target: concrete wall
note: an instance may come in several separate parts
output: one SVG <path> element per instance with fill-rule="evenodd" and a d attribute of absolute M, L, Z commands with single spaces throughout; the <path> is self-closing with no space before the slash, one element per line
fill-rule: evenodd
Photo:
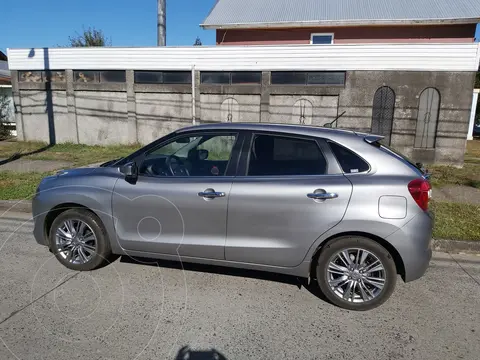
<path fill-rule="evenodd" d="M 127 96 L 126 92 L 90 91 L 75 91 L 75 98 L 76 117 L 78 126 L 78 139 L 79 143 L 90 144 L 103 144 L 108 145 L 122 143 L 131 143 L 136 141 L 132 136 L 135 132 L 136 124 L 128 120 L 127 109 Z"/>
<path fill-rule="evenodd" d="M 293 123 L 309 125 L 322 126 L 332 121 L 337 116 L 338 104 L 338 96 L 285 95 L 270 95 L 270 115 L 269 122 L 276 123 Z"/>
<path fill-rule="evenodd" d="M 200 119 L 205 122 L 260 122 L 260 95 L 223 94 L 200 94 L 200 109 L 201 107 Z"/>
<path fill-rule="evenodd" d="M 200 72 L 195 73 L 195 107 L 196 123 L 217 122 L 266 122 L 303 124 L 322 126 L 334 120 L 337 115 L 346 112 L 337 122 L 338 127 L 367 132 L 371 131 L 373 97 L 378 88 L 385 86 L 392 88 L 396 95 L 394 117 L 391 136 L 391 145 L 417 161 L 462 164 L 471 106 L 475 72 L 347 71 L 345 86 L 328 86 L 270 85 L 270 72 L 263 71 L 261 85 L 222 85 L 200 84 Z M 127 83 L 79 84 L 73 82 L 72 70 L 66 70 L 66 84 L 52 84 L 49 90 L 44 83 L 18 83 L 16 71 L 12 71 L 13 89 L 19 140 L 49 141 L 48 93 L 51 97 L 56 141 L 105 145 L 111 144 L 148 143 L 179 128 L 191 125 L 193 120 L 191 85 L 146 85 L 133 83 L 133 71 L 127 71 Z M 435 148 L 430 149 L 415 149 L 414 145 L 420 93 L 427 87 L 435 87 L 440 93 L 441 98 Z"/>
<path fill-rule="evenodd" d="M 47 103 L 46 92 L 41 90 L 22 90 L 20 93 L 22 108 L 23 122 L 30 125 L 24 127 L 24 132 L 23 136 L 28 139 L 32 139 L 39 141 L 49 142 L 50 131 L 47 110 Z M 54 125 L 57 142 L 76 142 L 75 124 L 70 124 L 67 114 L 66 91 L 52 91 L 53 112 L 55 115 L 55 121 Z"/>
<path fill-rule="evenodd" d="M 175 130 L 186 126 L 191 125 L 192 117 L 191 113 L 192 105 L 192 97 L 190 93 L 136 93 L 136 112 L 138 131 L 138 142 L 143 143 L 148 143 Z"/>
<path fill-rule="evenodd" d="M 243 45 L 296 44 L 310 44 L 311 33 L 334 33 L 334 44 L 375 43 L 451 43 L 473 42 L 475 37 L 476 24 L 457 24 L 453 25 L 405 26 L 371 26 L 329 27 L 270 29 L 235 29 L 217 30 L 216 37 L 217 45 Z"/>

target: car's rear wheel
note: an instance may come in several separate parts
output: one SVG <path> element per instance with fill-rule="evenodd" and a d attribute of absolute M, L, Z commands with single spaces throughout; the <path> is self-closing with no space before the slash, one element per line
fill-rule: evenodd
<path fill-rule="evenodd" d="M 372 240 L 364 237 L 348 236 L 332 240 L 323 248 L 318 258 L 316 271 L 317 281 L 322 292 L 333 304 L 346 309 L 363 311 L 372 309 L 384 303 L 391 295 L 395 287 L 397 276 L 395 263 L 390 253 L 383 246 Z"/>
<path fill-rule="evenodd" d="M 96 215 L 85 209 L 70 209 L 60 214 L 54 221 L 50 230 L 50 246 L 57 259 L 65 266 L 73 270 L 84 271 L 89 271 L 107 264 L 112 255 L 109 240 L 103 225 Z"/>

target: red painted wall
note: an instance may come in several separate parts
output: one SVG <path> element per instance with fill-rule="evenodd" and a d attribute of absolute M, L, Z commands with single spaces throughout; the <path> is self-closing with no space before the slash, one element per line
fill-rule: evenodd
<path fill-rule="evenodd" d="M 239 29 L 217 30 L 217 45 L 257 45 L 280 44 L 309 44 L 311 33 L 334 33 L 334 43 L 339 44 L 366 43 L 409 43 L 416 42 L 420 43 L 429 42 L 473 42 L 476 28 L 476 24 L 461 24 L 459 25 L 404 26 L 375 26 L 353 27 L 327 27 L 307 28 L 285 29 Z"/>

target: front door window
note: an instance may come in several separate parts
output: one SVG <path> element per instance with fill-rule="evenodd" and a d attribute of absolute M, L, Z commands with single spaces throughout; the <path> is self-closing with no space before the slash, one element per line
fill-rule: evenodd
<path fill-rule="evenodd" d="M 140 168 L 140 174 L 151 176 L 225 176 L 228 165 L 236 139 L 236 134 L 204 134 L 206 135 L 191 136 L 191 135 L 179 137 L 155 149 L 147 154 Z"/>

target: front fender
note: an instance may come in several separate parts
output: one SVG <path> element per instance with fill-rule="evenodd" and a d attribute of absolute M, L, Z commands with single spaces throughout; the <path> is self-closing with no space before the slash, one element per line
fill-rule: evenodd
<path fill-rule="evenodd" d="M 45 218 L 52 209 L 60 207 L 64 204 L 67 206 L 79 205 L 88 209 L 95 213 L 100 219 L 104 226 L 112 244 L 117 242 L 113 224 L 112 209 L 111 201 L 112 197 L 112 190 L 116 180 L 110 178 L 108 182 L 102 186 L 83 185 L 73 184 L 59 184 L 43 190 L 40 186 L 40 190 L 35 196 L 32 203 L 32 213 L 34 221 L 34 235 L 38 243 L 48 246 L 48 239 L 45 230 Z"/>

